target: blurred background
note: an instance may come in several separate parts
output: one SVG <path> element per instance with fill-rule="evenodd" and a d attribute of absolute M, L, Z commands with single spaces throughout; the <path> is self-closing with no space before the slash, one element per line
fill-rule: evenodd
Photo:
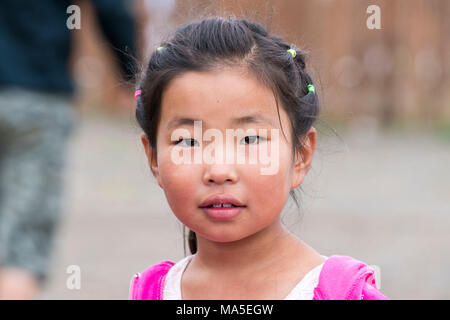
<path fill-rule="evenodd" d="M 242 16 L 263 23 L 269 30 L 309 53 L 307 64 L 314 77 L 322 109 L 317 126 L 319 138 L 312 168 L 303 185 L 301 213 L 288 203 L 282 216 L 289 229 L 324 255 L 340 254 L 352 256 L 369 264 L 378 266 L 381 272 L 381 291 L 391 299 L 450 299 L 450 174 L 450 40 L 450 2 L 446 0 L 311 0 L 305 1 L 213 0 L 129 0 L 136 24 L 137 58 L 144 66 L 150 55 L 178 25 L 210 14 Z M 39 297 L 43 299 L 127 299 L 130 280 L 134 273 L 162 260 L 177 261 L 184 257 L 182 226 L 173 215 L 162 192 L 150 172 L 139 138 L 141 132 L 134 118 L 134 88 L 119 77 L 111 46 L 104 43 L 91 1 L 78 1 L 81 11 L 81 29 L 72 31 L 73 49 L 70 66 L 76 86 L 73 102 L 79 116 L 79 122 L 70 140 L 66 167 L 63 220 L 58 230 L 50 278 Z M 70 290 L 66 284 L 69 265 L 79 266 L 81 271 L 81 288 Z M 371 14 L 366 11 L 370 5 L 380 6 L 381 29 L 368 29 L 367 22 Z"/>

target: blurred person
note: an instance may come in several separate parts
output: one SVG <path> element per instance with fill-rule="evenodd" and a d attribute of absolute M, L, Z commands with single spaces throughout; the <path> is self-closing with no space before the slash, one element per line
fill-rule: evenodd
<path fill-rule="evenodd" d="M 69 57 L 71 50 L 71 32 L 66 23 L 69 16 L 67 9 L 72 3 L 67 0 L 44 0 L 40 1 L 2 0 L 0 4 L 0 299 L 32 299 L 36 297 L 48 276 L 55 231 L 61 219 L 63 187 L 62 178 L 66 148 L 70 135 L 77 123 L 78 115 L 71 102 L 75 89 L 69 71 Z M 135 69 L 132 57 L 136 57 L 135 44 L 135 22 L 131 12 L 132 1 L 120 0 L 92 0 L 102 32 L 113 48 L 125 80 L 132 80 Z"/>

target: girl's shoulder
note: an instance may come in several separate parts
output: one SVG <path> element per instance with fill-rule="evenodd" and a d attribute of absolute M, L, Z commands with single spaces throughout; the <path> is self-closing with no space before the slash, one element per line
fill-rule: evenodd
<path fill-rule="evenodd" d="M 373 268 L 362 262 L 349 256 L 333 255 L 326 259 L 319 276 L 319 281 L 314 291 L 314 300 L 372 300 L 387 299 L 377 288 L 375 278 L 375 272 Z"/>
<path fill-rule="evenodd" d="M 129 300 L 160 300 L 162 296 L 162 292 L 164 284 L 164 281 L 163 281 L 169 270 L 175 263 L 171 261 L 166 260 L 150 266 L 143 271 L 134 275 L 132 279 L 130 284 L 129 295 Z"/>

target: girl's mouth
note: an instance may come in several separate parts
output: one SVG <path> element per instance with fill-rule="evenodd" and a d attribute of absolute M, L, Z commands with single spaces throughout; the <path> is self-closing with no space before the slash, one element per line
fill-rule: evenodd
<path fill-rule="evenodd" d="M 212 206 L 219 207 L 217 206 L 226 207 L 234 206 L 236 207 L 240 207 L 245 206 L 241 202 L 234 197 L 230 195 L 226 194 L 214 194 L 216 195 L 212 195 L 207 198 L 200 204 L 200 208 L 210 207 Z"/>
<path fill-rule="evenodd" d="M 225 194 L 217 194 L 209 197 L 199 206 L 211 219 L 219 221 L 230 220 L 237 216 L 246 206 L 241 202 L 232 196 Z"/>
<path fill-rule="evenodd" d="M 225 208 L 234 207 L 238 207 L 238 206 L 231 204 L 224 203 L 222 204 L 215 204 L 207 206 L 205 207 L 208 208 Z"/>

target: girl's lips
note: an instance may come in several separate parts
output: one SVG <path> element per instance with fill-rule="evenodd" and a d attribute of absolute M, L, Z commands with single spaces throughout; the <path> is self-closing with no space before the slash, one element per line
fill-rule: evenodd
<path fill-rule="evenodd" d="M 245 207 L 203 207 L 202 210 L 211 218 L 218 221 L 225 221 L 233 219 L 235 217 L 240 214 Z"/>
<path fill-rule="evenodd" d="M 199 207 L 202 208 L 214 205 L 221 204 L 230 204 L 237 207 L 243 207 L 244 205 L 238 200 L 232 196 L 227 194 L 216 194 L 210 196 L 203 201 Z"/>

